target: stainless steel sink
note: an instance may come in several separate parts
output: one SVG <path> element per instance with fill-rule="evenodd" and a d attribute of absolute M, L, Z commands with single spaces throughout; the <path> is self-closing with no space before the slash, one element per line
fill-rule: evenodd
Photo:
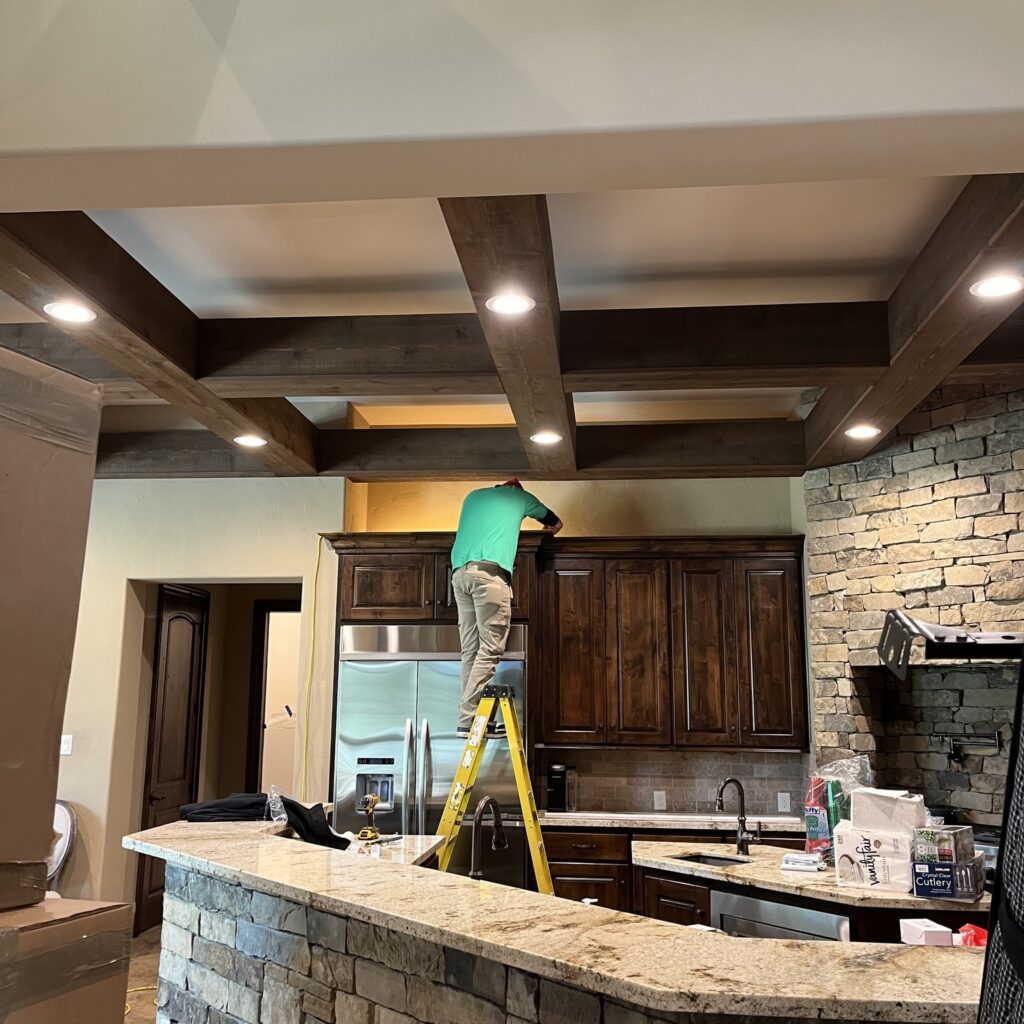
<path fill-rule="evenodd" d="M 687 854 L 685 855 L 677 855 L 672 858 L 678 860 L 711 866 L 725 867 L 750 863 L 748 859 L 736 857 L 711 855 L 707 854 Z"/>

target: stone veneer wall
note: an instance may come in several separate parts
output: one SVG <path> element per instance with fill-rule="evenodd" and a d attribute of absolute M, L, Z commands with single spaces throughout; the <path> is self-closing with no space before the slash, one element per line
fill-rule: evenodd
<path fill-rule="evenodd" d="M 938 390 L 901 424 L 896 435 L 861 462 L 810 471 L 804 477 L 808 530 L 809 636 L 816 752 L 820 763 L 861 751 L 873 756 L 883 784 L 900 784 L 924 791 L 928 803 L 960 806 L 977 822 L 1000 820 L 1006 756 L 969 757 L 961 763 L 949 759 L 949 737 L 999 731 L 1008 739 L 1015 695 L 1015 672 L 999 667 L 960 664 L 915 666 L 903 686 L 879 664 L 875 649 L 886 611 L 899 606 L 928 621 L 986 630 L 1024 630 L 1024 391 L 993 393 L 993 388 L 966 386 Z"/>
<path fill-rule="evenodd" d="M 589 811 L 654 811 L 654 791 L 666 792 L 666 811 L 681 813 L 714 812 L 717 784 L 731 774 L 740 778 L 745 788 L 747 812 L 755 814 L 778 814 L 778 796 L 780 792 L 790 794 L 791 813 L 800 815 L 804 799 L 809 760 L 806 754 L 781 752 L 777 753 L 692 751 L 658 751 L 632 748 L 594 750 L 570 749 L 543 752 L 542 772 L 553 762 L 576 766 L 579 782 L 579 809 Z"/>
<path fill-rule="evenodd" d="M 157 1024 L 798 1024 L 793 1019 L 677 1013 L 661 1016 L 485 959 L 353 919 L 336 916 L 195 873 L 167 866 L 157 1005 Z"/>

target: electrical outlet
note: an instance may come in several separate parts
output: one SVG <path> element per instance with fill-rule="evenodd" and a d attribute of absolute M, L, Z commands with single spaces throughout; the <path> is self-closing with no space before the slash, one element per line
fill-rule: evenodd
<path fill-rule="evenodd" d="M 655 811 L 666 811 L 666 791 L 654 791 L 653 796 L 653 805 Z"/>
<path fill-rule="evenodd" d="M 783 792 L 778 792 L 778 810 L 782 813 L 787 813 L 791 811 L 791 798 L 789 793 Z"/>
<path fill-rule="evenodd" d="M 60 756 L 68 756 L 72 754 L 72 742 L 73 738 L 72 734 L 64 734 L 61 736 L 60 749 Z"/>

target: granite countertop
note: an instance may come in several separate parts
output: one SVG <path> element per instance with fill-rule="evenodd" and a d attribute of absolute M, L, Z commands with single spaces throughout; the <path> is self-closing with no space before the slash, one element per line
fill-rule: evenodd
<path fill-rule="evenodd" d="M 717 856 L 737 856 L 734 849 L 715 843 L 635 841 L 631 844 L 633 865 L 698 878 L 727 882 L 733 885 L 766 890 L 852 906 L 925 912 L 932 910 L 971 912 L 987 912 L 991 901 L 987 893 L 976 903 L 919 898 L 910 893 L 872 890 L 837 886 L 833 869 L 815 873 L 780 870 L 780 865 L 786 850 L 769 844 L 750 844 L 750 852 L 742 864 L 723 866 L 694 863 L 678 859 L 681 854 L 707 854 Z"/>
<path fill-rule="evenodd" d="M 179 822 L 125 838 L 124 847 L 176 865 L 343 916 L 365 921 L 660 1012 L 762 1016 L 818 1020 L 823 1012 L 831 1020 L 974 1024 L 983 968 L 982 951 L 893 945 L 787 941 L 730 937 L 456 875 L 315 847 L 237 825 L 191 825 Z M 427 849 L 435 837 L 409 837 Z"/>
<path fill-rule="evenodd" d="M 677 830 L 736 831 L 738 822 L 735 815 L 704 813 L 691 814 L 660 812 L 587 812 L 583 811 L 561 812 L 542 811 L 539 815 L 541 824 L 556 827 L 594 828 L 648 830 L 660 829 Z M 805 823 L 803 817 L 749 814 L 748 819 L 748 829 L 755 829 L 760 821 L 764 831 L 804 833 Z"/>

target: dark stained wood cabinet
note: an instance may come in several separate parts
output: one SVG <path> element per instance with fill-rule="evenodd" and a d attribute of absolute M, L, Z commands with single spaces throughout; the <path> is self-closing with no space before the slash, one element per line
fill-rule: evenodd
<path fill-rule="evenodd" d="M 513 621 L 522 621 L 530 618 L 530 597 L 532 578 L 531 565 L 534 560 L 534 554 L 523 552 L 516 556 L 514 563 L 511 584 L 513 593 L 511 605 L 511 616 Z M 438 555 L 435 569 L 436 593 L 436 618 L 458 621 L 458 613 L 452 586 L 453 569 L 448 555 Z"/>
<path fill-rule="evenodd" d="M 549 865 L 556 896 L 578 902 L 584 899 L 593 899 L 597 905 L 608 909 L 630 911 L 629 886 L 629 864 L 590 862 L 573 863 L 552 861 Z"/>
<path fill-rule="evenodd" d="M 710 914 L 710 889 L 705 886 L 645 873 L 642 880 L 642 892 L 638 899 L 638 912 L 645 916 L 682 925 L 709 924 Z"/>
<path fill-rule="evenodd" d="M 607 742 L 607 688 L 605 682 L 605 565 L 602 559 L 559 559 L 544 573 L 543 659 L 541 687 L 543 735 L 547 743 L 580 744 Z"/>
<path fill-rule="evenodd" d="M 342 554 L 340 570 L 340 593 L 342 619 L 376 621 L 392 619 L 405 620 L 430 619 L 435 618 L 435 554 L 414 553 L 374 553 Z"/>
<path fill-rule="evenodd" d="M 639 559 L 610 559 L 605 563 L 606 665 L 608 716 L 607 740 L 611 743 L 627 745 L 665 744 L 671 742 L 671 719 L 667 570 L 664 561 Z"/>
<path fill-rule="evenodd" d="M 800 588 L 797 561 L 777 559 L 741 559 L 735 563 L 738 635 L 740 732 L 740 746 L 800 749 L 806 745 L 806 702 L 804 698 L 804 666 L 802 644 Z"/>
<path fill-rule="evenodd" d="M 739 734 L 734 611 L 733 604 L 733 562 L 723 559 L 673 560 L 671 567 L 671 600 L 674 712 L 674 736 L 677 744 L 689 746 L 731 746 L 737 743 Z"/>

